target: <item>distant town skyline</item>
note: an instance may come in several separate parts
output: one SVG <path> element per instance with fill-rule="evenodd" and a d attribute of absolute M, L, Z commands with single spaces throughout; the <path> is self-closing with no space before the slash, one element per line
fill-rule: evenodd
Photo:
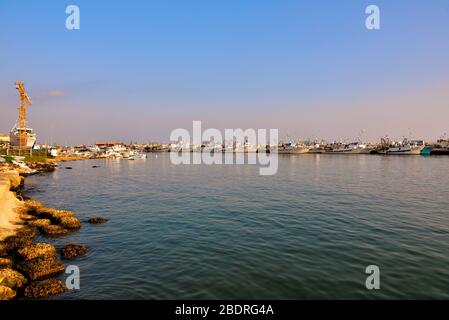
<path fill-rule="evenodd" d="M 98 141 L 114 140 L 143 142 L 154 141 L 168 142 L 171 131 L 177 128 L 191 129 L 193 120 L 201 120 L 204 126 L 216 128 L 278 128 L 281 140 L 288 136 L 304 139 L 358 139 L 377 141 L 385 134 L 395 139 L 407 137 L 435 140 L 449 131 L 449 0 L 415 1 L 301 1 L 293 0 L 271 1 L 132 1 L 85 1 L 65 2 L 0 0 L 0 38 L 2 45 L 0 52 L 0 133 L 8 133 L 17 119 L 18 95 L 14 86 L 14 80 L 22 80 L 34 104 L 29 107 L 29 125 L 38 133 L 38 143 L 75 144 L 93 144 Z M 81 29 L 68 31 L 65 27 L 65 7 L 71 3 L 79 6 L 81 14 Z M 365 8 L 372 3 L 379 6 L 381 14 L 381 30 L 367 30 L 365 26 Z"/>

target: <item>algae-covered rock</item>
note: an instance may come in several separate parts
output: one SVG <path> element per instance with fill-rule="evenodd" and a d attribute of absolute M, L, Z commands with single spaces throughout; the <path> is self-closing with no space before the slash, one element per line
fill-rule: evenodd
<path fill-rule="evenodd" d="M 60 223 L 62 218 L 70 217 L 74 217 L 73 212 L 66 210 L 58 210 L 50 208 L 41 208 L 37 210 L 37 216 L 42 219 L 50 219 L 54 224 L 58 224 Z"/>
<path fill-rule="evenodd" d="M 36 162 L 32 162 L 34 163 L 29 163 L 28 166 L 31 169 L 33 169 L 39 172 L 51 172 L 55 170 L 57 165 L 53 163 L 48 163 Z"/>
<path fill-rule="evenodd" d="M 84 245 L 70 244 L 65 246 L 61 249 L 61 253 L 64 259 L 73 259 L 79 256 L 86 254 L 88 250 L 87 246 Z"/>
<path fill-rule="evenodd" d="M 23 247 L 31 244 L 33 239 L 36 235 L 36 231 L 35 228 L 29 227 L 28 226 L 22 228 L 17 231 L 16 235 L 12 236 L 6 238 L 3 243 L 6 245 L 6 250 L 9 251 Z M 0 251 L 2 251 L 1 247 Z"/>
<path fill-rule="evenodd" d="M 78 218 L 74 217 L 62 217 L 59 221 L 60 226 L 64 227 L 62 228 L 73 229 L 79 229 L 81 226 L 80 220 Z"/>
<path fill-rule="evenodd" d="M 55 209 L 44 207 L 40 207 L 36 209 L 36 216 L 40 219 L 49 219 L 51 218 L 53 213 L 55 210 Z"/>
<path fill-rule="evenodd" d="M 104 218 L 100 217 L 93 217 L 95 218 L 91 218 L 87 221 L 91 224 L 103 224 L 107 222 L 108 220 Z"/>
<path fill-rule="evenodd" d="M 63 263 L 59 261 L 56 257 L 42 257 L 28 261 L 21 262 L 17 264 L 17 269 L 25 274 L 28 278 L 32 280 L 36 280 L 63 272 L 65 269 Z"/>
<path fill-rule="evenodd" d="M 66 210 L 54 210 L 53 212 L 52 210 L 51 216 L 50 218 L 56 223 L 60 223 L 61 219 L 65 218 L 74 217 L 74 215 L 72 211 Z"/>
<path fill-rule="evenodd" d="M 16 290 L 24 286 L 27 282 L 26 278 L 20 273 L 14 270 L 9 268 L 4 268 L 6 269 L 0 269 L 0 285 L 8 287 L 14 290 Z"/>
<path fill-rule="evenodd" d="M 53 279 L 47 279 L 47 280 L 32 282 L 25 288 L 24 293 L 25 297 L 29 299 L 35 299 L 44 298 L 61 294 L 65 291 L 65 286 L 61 280 Z"/>
<path fill-rule="evenodd" d="M 19 206 L 15 208 L 14 207 L 13 211 L 18 214 L 20 215 L 21 214 L 28 214 L 29 209 L 25 206 Z"/>
<path fill-rule="evenodd" d="M 0 300 L 11 300 L 15 298 L 16 294 L 16 292 L 10 288 L 5 286 L 0 285 Z"/>
<path fill-rule="evenodd" d="M 37 219 L 35 220 L 29 221 L 27 224 L 30 226 L 36 227 L 41 228 L 39 227 L 47 226 L 51 224 L 51 221 L 48 219 Z"/>
<path fill-rule="evenodd" d="M 24 205 L 31 211 L 35 211 L 39 208 L 41 208 L 45 206 L 39 201 L 31 199 L 27 199 L 24 201 Z"/>
<path fill-rule="evenodd" d="M 19 216 L 20 219 L 24 221 L 30 221 L 38 219 L 34 216 L 29 214 L 20 213 Z"/>
<path fill-rule="evenodd" d="M 54 225 L 46 225 L 39 228 L 41 232 L 45 235 L 49 236 L 53 236 L 64 235 L 68 233 L 68 230 L 60 226 Z"/>
<path fill-rule="evenodd" d="M 29 246 L 24 247 L 18 250 L 17 253 L 18 257 L 24 260 L 30 260 L 35 259 L 41 257 L 56 256 L 56 250 L 54 246 L 50 244 L 44 243 L 39 243 L 35 244 L 32 244 Z"/>
<path fill-rule="evenodd" d="M 9 247 L 8 245 L 3 242 L 0 242 L 0 257 L 4 257 L 8 255 Z"/>
<path fill-rule="evenodd" d="M 12 267 L 13 263 L 12 259 L 5 257 L 0 257 L 0 269 L 4 268 L 8 268 Z"/>

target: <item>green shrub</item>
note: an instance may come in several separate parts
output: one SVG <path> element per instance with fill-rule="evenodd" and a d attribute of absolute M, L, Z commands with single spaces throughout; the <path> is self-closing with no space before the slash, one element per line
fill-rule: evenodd
<path fill-rule="evenodd" d="M 47 156 L 36 155 L 32 155 L 32 156 L 25 157 L 24 162 L 45 162 L 43 163 L 47 162 Z"/>
<path fill-rule="evenodd" d="M 14 159 L 14 157 L 10 155 L 6 155 L 1 157 L 4 158 L 7 163 L 11 163 Z"/>

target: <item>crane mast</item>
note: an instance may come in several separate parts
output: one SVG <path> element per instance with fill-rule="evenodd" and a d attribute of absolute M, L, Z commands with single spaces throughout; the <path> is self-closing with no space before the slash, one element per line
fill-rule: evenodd
<path fill-rule="evenodd" d="M 27 149 L 27 106 L 33 104 L 30 98 L 27 94 L 24 87 L 24 83 L 20 81 L 16 81 L 15 84 L 20 96 L 19 113 L 18 123 L 19 139 L 19 150 L 23 151 Z"/>

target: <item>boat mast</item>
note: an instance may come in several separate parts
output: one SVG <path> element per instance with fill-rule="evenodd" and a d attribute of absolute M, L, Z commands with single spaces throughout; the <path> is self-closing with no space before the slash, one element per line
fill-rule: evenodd
<path fill-rule="evenodd" d="M 32 103 L 24 88 L 24 83 L 20 81 L 16 81 L 15 84 L 20 96 L 19 113 L 18 123 L 19 139 L 19 150 L 25 150 L 27 147 L 27 105 L 31 105 Z"/>

